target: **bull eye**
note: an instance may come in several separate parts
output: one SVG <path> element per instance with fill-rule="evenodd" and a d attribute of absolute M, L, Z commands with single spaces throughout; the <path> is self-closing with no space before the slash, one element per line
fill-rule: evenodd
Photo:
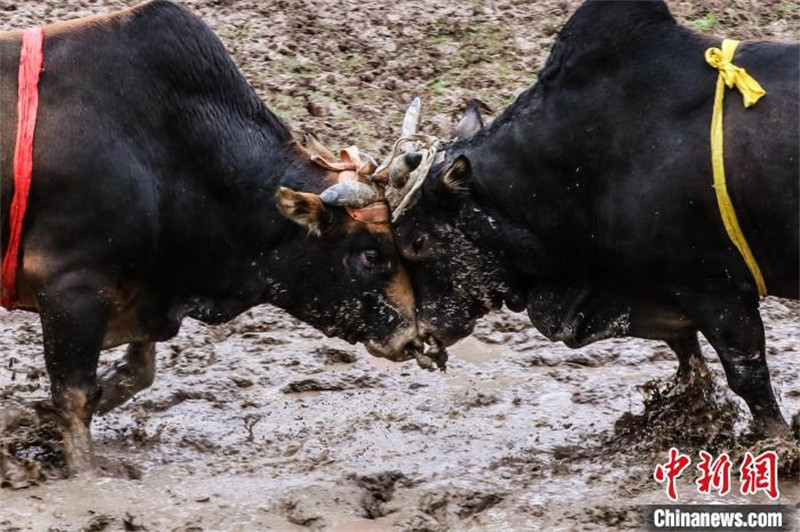
<path fill-rule="evenodd" d="M 412 248 L 415 253 L 419 253 L 422 249 L 424 244 L 424 240 L 423 237 L 419 236 L 415 238 L 414 238 L 412 242 Z"/>
<path fill-rule="evenodd" d="M 370 270 L 375 268 L 378 263 L 379 259 L 379 253 L 375 250 L 364 250 L 360 255 L 360 260 L 362 265 L 366 268 Z"/>

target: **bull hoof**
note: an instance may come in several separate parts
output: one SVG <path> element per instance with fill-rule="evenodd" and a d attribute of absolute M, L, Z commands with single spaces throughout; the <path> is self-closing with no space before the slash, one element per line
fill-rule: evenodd
<path fill-rule="evenodd" d="M 126 402 L 140 391 L 150 386 L 153 382 L 155 374 L 155 344 L 151 342 L 130 343 L 124 357 L 116 361 L 99 375 L 98 381 L 101 391 L 94 413 L 102 415 Z"/>
<path fill-rule="evenodd" d="M 136 375 L 124 360 L 115 363 L 98 376 L 98 381 L 101 391 L 100 397 L 94 412 L 94 414 L 102 415 L 108 412 L 117 406 L 122 404 L 135 394 L 136 388 Z"/>
<path fill-rule="evenodd" d="M 713 379 L 703 359 L 693 358 L 687 364 L 680 366 L 673 378 L 673 385 L 668 394 L 675 396 L 689 393 L 693 391 L 704 392 L 710 392 L 713 388 Z"/>
<path fill-rule="evenodd" d="M 90 425 L 91 417 L 86 415 L 90 408 L 87 404 L 86 395 L 80 390 L 69 389 L 60 394 L 60 425 L 68 471 L 70 476 L 82 475 L 93 471 L 94 467 L 92 456 L 92 447 Z"/>

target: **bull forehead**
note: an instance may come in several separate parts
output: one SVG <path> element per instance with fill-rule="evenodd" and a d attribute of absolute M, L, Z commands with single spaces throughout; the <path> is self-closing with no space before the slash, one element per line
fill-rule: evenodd
<path fill-rule="evenodd" d="M 366 233 L 375 237 L 392 245 L 394 238 L 390 224 L 386 223 L 375 223 L 358 221 L 349 216 L 343 217 L 343 230 L 345 234 L 352 235 L 356 235 L 361 231 L 366 231 Z"/>
<path fill-rule="evenodd" d="M 423 257 L 429 257 L 431 243 L 445 245 L 449 248 L 458 248 L 457 244 L 451 237 L 454 230 L 453 225 L 454 220 L 446 215 L 441 208 L 427 205 L 420 202 L 402 215 L 397 221 L 392 223 L 392 231 L 396 245 L 406 259 L 412 260 Z M 424 240 L 425 246 L 422 255 L 413 248 L 413 242 L 419 238 Z"/>

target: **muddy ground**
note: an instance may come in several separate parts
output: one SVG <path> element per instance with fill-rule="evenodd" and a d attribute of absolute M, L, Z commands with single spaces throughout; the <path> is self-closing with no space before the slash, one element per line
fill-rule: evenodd
<path fill-rule="evenodd" d="M 485 319 L 472 337 L 454 346 L 447 374 L 422 372 L 413 362 L 399 365 L 370 357 L 362 348 L 328 338 L 270 306 L 252 310 L 226 326 L 210 327 L 187 320 L 178 338 L 159 345 L 157 382 L 128 405 L 94 421 L 95 448 L 107 473 L 97 479 L 61 480 L 60 450 L 17 404 L 48 396 L 37 316 L 0 311 L 1 467 L 7 489 L 0 490 L 0 531 L 248 531 L 275 530 L 380 531 L 640 529 L 640 505 L 665 502 L 664 490 L 651 479 L 653 466 L 672 442 L 693 455 L 699 448 L 737 453 L 752 446 L 743 404 L 726 389 L 717 357 L 704 345 L 716 386 L 696 388 L 690 400 L 668 388 L 677 362 L 662 343 L 614 339 L 576 350 L 549 343 L 530 328 L 525 316 L 502 312 Z M 185 2 L 219 33 L 249 80 L 270 105 L 298 131 L 314 130 L 332 147 L 354 142 L 381 156 L 396 133 L 405 102 L 422 95 L 428 132 L 445 135 L 468 99 L 478 97 L 496 113 L 534 80 L 558 29 L 579 1 L 384 2 L 195 0 Z M 683 23 L 716 35 L 800 39 L 800 6 L 792 1 L 716 0 L 670 3 Z M 800 411 L 800 303 L 768 299 L 763 304 L 770 367 L 785 414 Z M 0 30 L 109 11 L 127 2 L 58 0 L 30 2 L 0 0 Z M 781 488 L 782 502 L 796 507 L 800 498 L 796 467 L 790 454 Z M 688 473 L 679 481 L 681 501 L 743 502 L 743 496 L 699 497 Z M 121 355 L 119 348 L 104 355 L 105 363 Z"/>

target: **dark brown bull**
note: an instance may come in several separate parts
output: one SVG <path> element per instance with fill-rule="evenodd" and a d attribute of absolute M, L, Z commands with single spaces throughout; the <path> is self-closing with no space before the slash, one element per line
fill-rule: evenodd
<path fill-rule="evenodd" d="M 23 229 L 18 307 L 41 314 L 45 355 L 55 410 L 62 427 L 69 469 L 74 473 L 91 467 L 90 421 L 95 413 L 108 411 L 151 383 L 155 372 L 155 342 L 173 337 L 186 315 L 208 323 L 226 322 L 256 304 L 272 303 L 330 335 L 365 343 L 374 355 L 406 359 L 417 346 L 413 295 L 387 225 L 371 217 L 359 221 L 344 208 L 355 206 L 346 193 L 330 205 L 319 194 L 333 185 L 341 170 L 311 160 L 311 154 L 296 144 L 287 126 L 269 111 L 241 75 L 217 37 L 200 19 L 173 3 L 157 1 L 110 15 L 51 25 L 44 28 L 44 71 L 41 76 L 39 118 L 35 135 L 33 183 Z M 12 176 L 21 31 L 0 34 L 0 91 L 3 242 L 7 241 L 9 204 L 14 193 Z M 98 379 L 96 373 L 100 349 L 128 343 L 128 352 Z"/>

